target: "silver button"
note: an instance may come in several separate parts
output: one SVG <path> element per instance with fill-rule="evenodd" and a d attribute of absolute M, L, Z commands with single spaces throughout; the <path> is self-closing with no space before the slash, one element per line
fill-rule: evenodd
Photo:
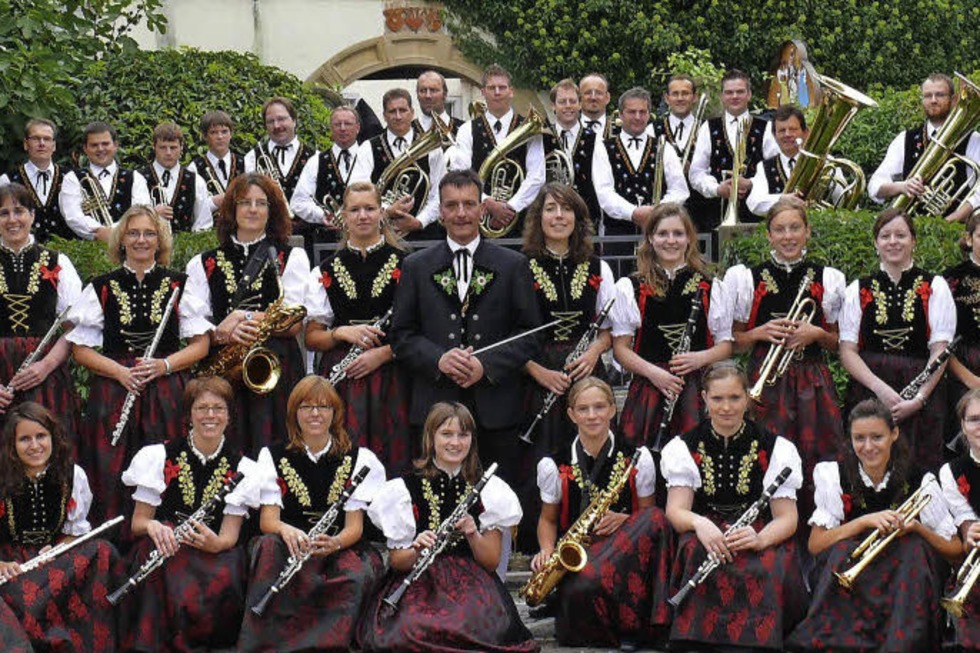
<path fill-rule="evenodd" d="M 455 340 L 455 335 L 454 333 L 450 333 L 448 337 L 450 341 L 451 340 Z"/>
<path fill-rule="evenodd" d="M 449 316 L 450 321 L 451 320 L 456 320 L 457 318 L 456 314 L 454 313 Z"/>
<path fill-rule="evenodd" d="M 472 316 L 472 320 L 474 321 L 478 321 L 479 317 L 478 314 L 473 314 Z"/>
<path fill-rule="evenodd" d="M 481 339 L 481 335 L 480 334 L 476 334 L 474 337 L 475 340 L 478 341 Z"/>

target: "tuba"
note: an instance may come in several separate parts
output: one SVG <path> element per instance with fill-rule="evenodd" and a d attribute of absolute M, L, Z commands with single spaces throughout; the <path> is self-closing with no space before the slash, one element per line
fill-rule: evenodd
<path fill-rule="evenodd" d="M 249 345 L 239 343 L 226 346 L 202 365 L 197 376 L 220 376 L 237 381 L 240 377 L 243 384 L 251 391 L 259 395 L 267 394 L 275 388 L 281 375 L 281 365 L 277 354 L 263 345 L 270 337 L 287 331 L 306 317 L 306 307 L 299 305 L 284 305 L 284 292 L 275 256 L 268 261 L 275 269 L 279 293 L 277 299 L 269 305 L 258 328 L 258 334 L 255 341 Z"/>
<path fill-rule="evenodd" d="M 953 152 L 959 143 L 980 125 L 980 89 L 960 73 L 954 73 L 959 82 L 956 104 L 935 137 L 930 142 L 907 177 L 919 176 L 926 188 L 920 197 L 914 198 L 901 194 L 892 200 L 890 207 L 901 209 L 911 216 L 920 214 L 938 216 L 943 215 L 951 208 L 971 195 L 980 185 L 980 165 L 966 157 Z M 968 180 L 954 189 L 957 162 L 973 171 L 974 179 L 972 186 Z"/>
<path fill-rule="evenodd" d="M 81 210 L 87 215 L 103 226 L 111 228 L 114 224 L 108 201 L 102 188 L 97 179 L 87 172 L 79 172 L 79 178 L 81 197 Z"/>
<path fill-rule="evenodd" d="M 389 206 L 401 198 L 407 196 L 424 198 L 428 195 L 430 184 L 429 175 L 416 164 L 421 159 L 438 148 L 448 147 L 451 143 L 447 129 L 440 119 L 434 116 L 431 128 L 420 137 L 415 139 L 412 144 L 385 168 L 378 180 L 378 187 L 382 195 L 382 205 Z"/>
<path fill-rule="evenodd" d="M 512 151 L 546 130 L 546 122 L 532 106 L 529 110 L 526 120 L 498 143 L 481 165 L 478 174 L 485 186 L 489 184 L 488 194 L 497 201 L 505 202 L 513 196 L 524 179 L 525 173 L 521 164 L 506 156 Z M 497 238 L 505 235 L 516 225 L 516 219 L 500 229 L 492 227 L 489 214 L 483 213 L 480 229 L 483 235 L 490 238 Z"/>
<path fill-rule="evenodd" d="M 820 208 L 833 208 L 854 209 L 865 190 L 866 180 L 863 171 L 854 161 L 829 155 L 830 150 L 858 111 L 864 108 L 875 108 L 879 105 L 870 97 L 830 77 L 816 77 L 822 97 L 808 137 L 801 145 L 796 163 L 783 192 L 787 194 L 797 192 L 812 206 Z M 845 181 L 841 183 L 837 176 L 838 171 L 842 173 Z"/>

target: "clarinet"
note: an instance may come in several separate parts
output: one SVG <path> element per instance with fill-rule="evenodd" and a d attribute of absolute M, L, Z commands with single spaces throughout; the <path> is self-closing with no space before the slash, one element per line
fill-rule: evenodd
<path fill-rule="evenodd" d="M 152 358 L 161 340 L 180 292 L 179 288 L 174 288 L 165 307 L 160 323 L 154 335 L 153 339 L 144 352 L 142 358 L 145 359 Z M 131 390 L 126 395 L 120 416 L 111 437 L 111 446 L 116 446 L 123 435 L 139 392 Z"/>
<path fill-rule="evenodd" d="M 761 511 L 768 503 L 772 496 L 791 474 L 791 468 L 788 466 L 783 469 L 770 485 L 764 490 L 762 494 L 724 533 L 726 537 L 738 529 L 752 525 Z M 668 603 L 676 609 L 681 605 L 691 591 L 699 585 L 717 568 L 721 565 L 720 559 L 710 554 L 706 560 L 702 563 L 691 579 L 686 582 L 676 594 L 668 599 Z"/>
<path fill-rule="evenodd" d="M 174 534 L 179 545 L 193 527 L 192 522 L 202 523 L 210 519 L 214 510 L 223 502 L 228 494 L 234 490 L 244 477 L 243 472 L 236 472 L 225 481 L 223 485 L 213 497 L 204 503 L 192 514 L 174 529 Z M 107 596 L 107 601 L 114 606 L 118 605 L 122 598 L 145 580 L 153 572 L 162 566 L 171 556 L 161 553 L 159 549 L 154 549 L 140 568 L 119 588 Z"/>
<path fill-rule="evenodd" d="M 55 559 L 64 553 L 114 526 L 123 520 L 124 516 L 117 516 L 117 517 L 105 523 L 83 535 L 69 542 L 64 542 L 55 546 L 20 565 L 22 573 L 27 573 Z M 0 578 L 0 587 L 8 582 L 10 578 Z"/>
<path fill-rule="evenodd" d="M 479 498 L 479 494 L 497 469 L 497 463 L 492 463 L 481 478 L 454 510 L 440 525 L 435 533 L 436 541 L 432 546 L 422 550 L 409 573 L 395 591 L 382 601 L 393 610 L 397 610 L 398 604 L 405 592 L 415 580 L 419 578 L 445 549 L 456 540 L 455 524 L 466 515 Z"/>
<path fill-rule="evenodd" d="M 345 357 L 338 363 L 331 368 L 331 374 L 328 380 L 331 385 L 335 386 L 346 378 L 347 370 L 354 361 L 364 350 L 361 344 L 354 344 Z M 391 319 L 393 308 L 389 308 L 385 314 L 371 325 L 374 328 L 382 329 Z"/>
<path fill-rule="evenodd" d="M 583 355 L 591 344 L 603 322 L 606 318 L 616 298 L 611 297 L 591 323 L 574 348 L 565 359 L 565 367 Z M 520 437 L 521 441 L 532 444 L 531 434 L 536 426 L 550 410 L 556 401 L 559 395 L 552 390 L 545 397 L 541 408 L 526 431 Z"/>
<path fill-rule="evenodd" d="M 40 355 L 58 332 L 59 328 L 66 318 L 71 306 L 67 306 L 58 315 L 55 320 L 38 345 L 24 360 L 17 370 L 14 376 L 25 370 L 38 359 Z M 14 390 L 10 384 L 3 386 L 7 392 L 12 394 Z"/>
<path fill-rule="evenodd" d="M 914 399 L 923 386 L 927 383 L 931 376 L 941 368 L 953 354 L 961 339 L 961 335 L 957 335 L 947 345 L 936 358 L 929 362 L 927 366 L 899 393 L 902 399 L 909 400 Z"/>
<path fill-rule="evenodd" d="M 693 336 L 696 330 L 699 317 L 702 310 L 702 300 L 704 289 L 699 287 L 692 300 L 690 313 L 686 325 L 674 354 L 684 354 L 690 352 Z M 658 429 L 656 437 L 651 449 L 652 453 L 660 453 L 662 446 L 662 441 L 673 415 L 680 393 L 666 397 L 662 419 Z"/>
<path fill-rule="evenodd" d="M 327 533 L 337 520 L 341 513 L 347 501 L 359 485 L 369 473 L 369 468 L 363 465 L 351 479 L 339 498 L 334 501 L 306 535 L 312 541 L 319 535 Z M 312 555 L 312 548 L 309 548 L 297 557 L 289 556 L 286 564 L 277 579 L 256 605 L 251 608 L 252 612 L 261 617 L 273 595 L 280 592 L 300 570 Z"/>

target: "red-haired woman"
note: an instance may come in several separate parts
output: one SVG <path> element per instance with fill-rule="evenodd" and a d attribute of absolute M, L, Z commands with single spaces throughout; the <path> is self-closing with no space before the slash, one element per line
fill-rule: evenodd
<path fill-rule="evenodd" d="M 354 639 L 356 622 L 385 566 L 378 552 L 363 540 L 364 512 L 385 480 L 385 469 L 370 450 L 353 446 L 344 426 L 344 406 L 337 392 L 324 377 L 310 375 L 299 382 L 288 399 L 288 443 L 263 448 L 258 459 L 264 484 L 260 496 L 262 537 L 251 544 L 248 606 L 255 606 L 269 590 L 287 564 L 287 559 L 311 550 L 312 556 L 284 589 L 274 595 L 261 617 L 247 610 L 237 651 L 348 651 Z M 331 528 L 311 540 L 306 534 L 339 497 L 354 475 L 365 466 L 370 470 L 343 507 L 341 514 Z"/>
<path fill-rule="evenodd" d="M 257 337 L 269 306 L 280 297 L 280 276 L 284 306 L 302 305 L 306 297 L 310 268 L 309 259 L 302 247 L 288 247 L 291 225 L 287 205 L 280 189 L 266 175 L 247 173 L 234 178 L 226 191 L 216 225 L 219 247 L 194 257 L 187 265 L 188 286 L 209 305 L 210 319 L 217 325 L 211 335 L 211 345 L 251 345 Z M 272 334 L 265 344 L 279 359 L 281 375 L 274 389 L 264 395 L 243 387 L 236 393 L 232 426 L 229 433 L 237 447 L 247 454 L 253 454 L 262 447 L 282 439 L 281 425 L 286 422 L 286 402 L 292 388 L 305 374 L 306 364 L 295 338 L 302 325 L 300 321 L 284 332 Z M 275 248 L 276 258 L 270 262 L 269 246 Z"/>
<path fill-rule="evenodd" d="M 356 182 L 347 187 L 344 196 L 344 230 L 340 247 L 335 255 L 313 270 L 309 286 L 310 294 L 306 302 L 311 320 L 307 325 L 306 344 L 312 350 L 324 351 L 319 368 L 321 375 L 327 378 L 355 346 L 363 350 L 347 368 L 345 379 L 337 383 L 345 408 L 345 427 L 354 444 L 371 449 L 391 472 L 397 474 L 408 470 L 411 465 L 408 418 L 408 381 L 395 363 L 383 329 L 373 326 L 392 306 L 405 252 L 403 245 L 382 217 L 380 192 L 370 182 Z"/>

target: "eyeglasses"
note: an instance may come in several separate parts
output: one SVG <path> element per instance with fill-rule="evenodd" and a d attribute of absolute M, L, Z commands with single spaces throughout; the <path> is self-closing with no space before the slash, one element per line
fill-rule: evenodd
<path fill-rule="evenodd" d="M 227 413 L 228 410 L 226 406 L 220 405 L 203 405 L 201 406 L 194 406 L 192 410 L 197 413 L 202 415 L 207 414 L 221 415 Z"/>
<path fill-rule="evenodd" d="M 129 230 L 124 233 L 126 237 L 133 240 L 139 240 L 141 237 L 146 240 L 154 240 L 158 238 L 158 233 L 154 231 Z"/>
<path fill-rule="evenodd" d="M 980 424 L 980 415 L 973 415 L 969 416 L 965 416 L 962 421 L 971 425 L 975 425 Z"/>
<path fill-rule="evenodd" d="M 327 405 L 308 405 L 304 404 L 299 406 L 298 409 L 301 412 L 309 414 L 315 411 L 320 412 L 325 412 L 333 410 L 333 406 Z"/>
<path fill-rule="evenodd" d="M 265 199 L 243 199 L 235 202 L 237 207 L 246 208 L 252 207 L 253 208 L 268 208 L 269 204 L 269 201 Z"/>
<path fill-rule="evenodd" d="M 39 136 L 33 135 L 35 136 L 28 136 L 26 140 L 32 141 L 36 143 L 42 143 L 49 144 L 54 142 L 54 138 L 45 136 Z"/>

